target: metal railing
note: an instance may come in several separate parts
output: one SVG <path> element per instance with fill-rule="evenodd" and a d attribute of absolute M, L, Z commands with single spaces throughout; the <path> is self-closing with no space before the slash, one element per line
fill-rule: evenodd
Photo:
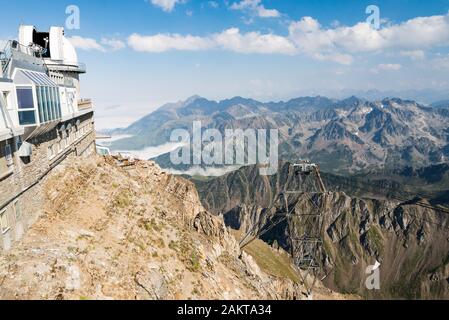
<path fill-rule="evenodd" d="M 62 63 L 55 63 L 51 61 L 45 61 L 43 56 L 46 52 L 46 49 L 38 45 L 34 44 L 27 46 L 24 45 L 15 40 L 9 40 L 4 49 L 0 53 L 1 68 L 1 72 L 0 76 L 4 76 L 6 72 L 10 62 L 13 56 L 14 52 L 19 52 L 26 55 L 36 58 L 41 59 L 43 64 L 48 68 L 60 71 L 74 71 L 84 73 L 86 72 L 86 66 L 84 63 L 78 62 L 63 61 Z"/>
<path fill-rule="evenodd" d="M 91 99 L 82 99 L 78 101 L 78 108 L 79 110 L 90 109 L 93 107 Z"/>
<path fill-rule="evenodd" d="M 6 72 L 15 52 L 19 52 L 25 55 L 40 59 L 42 60 L 42 64 L 44 64 L 42 57 L 46 49 L 34 44 L 35 45 L 26 46 L 21 44 L 15 40 L 9 40 L 6 44 L 5 48 L 0 52 L 1 70 L 1 76 L 5 76 Z"/>
<path fill-rule="evenodd" d="M 51 70 L 62 71 L 74 71 L 85 73 L 86 71 L 86 66 L 84 63 L 78 62 L 73 62 L 63 61 L 61 64 L 55 63 L 49 61 L 46 63 L 47 67 Z"/>
<path fill-rule="evenodd" d="M 11 49 L 10 46 L 10 41 L 8 41 L 5 47 L 1 52 L 0 50 L 0 60 L 1 70 L 0 77 L 3 77 L 9 65 L 12 55 Z"/>

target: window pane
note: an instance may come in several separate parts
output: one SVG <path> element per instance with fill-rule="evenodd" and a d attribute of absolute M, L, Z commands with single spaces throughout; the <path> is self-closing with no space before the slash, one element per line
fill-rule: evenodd
<path fill-rule="evenodd" d="M 49 111 L 48 108 L 48 104 L 47 97 L 45 91 L 45 87 L 41 87 L 41 91 L 43 106 L 43 108 L 45 116 L 45 120 L 46 122 L 49 121 L 50 117 Z"/>
<path fill-rule="evenodd" d="M 56 95 L 57 111 L 57 118 L 60 119 L 61 117 L 61 106 L 60 99 L 59 88 L 55 88 Z"/>
<path fill-rule="evenodd" d="M 52 109 L 52 120 L 55 120 L 57 118 L 56 111 L 56 104 L 54 88 L 53 87 L 49 87 L 50 93 L 51 93 Z"/>
<path fill-rule="evenodd" d="M 47 121 L 49 121 L 51 116 L 50 111 L 50 104 L 48 95 L 46 87 L 42 87 L 42 91 L 43 99 L 45 103 L 45 112 Z"/>
<path fill-rule="evenodd" d="M 54 89 L 53 87 L 49 87 L 50 93 L 51 93 L 52 111 L 52 120 L 55 120 L 57 118 L 56 111 L 56 105 Z"/>
<path fill-rule="evenodd" d="M 22 125 L 29 125 L 36 124 L 35 112 L 33 111 L 19 111 L 19 124 Z"/>
<path fill-rule="evenodd" d="M 51 120 L 53 116 L 52 109 L 52 99 L 51 92 L 49 87 L 45 87 L 47 98 L 47 104 L 49 116 L 49 120 Z"/>
<path fill-rule="evenodd" d="M 34 104 L 32 90 L 31 88 L 21 89 L 23 88 L 18 88 L 17 91 L 18 105 L 19 109 L 30 109 L 34 108 Z"/>
<path fill-rule="evenodd" d="M 41 87 L 37 87 L 36 89 L 36 93 L 38 101 L 38 105 L 39 117 L 41 123 L 43 123 L 47 121 L 46 118 L 44 104 L 42 98 L 42 92 L 41 94 L 42 89 Z"/>
<path fill-rule="evenodd" d="M 48 120 L 48 122 L 51 118 L 51 109 L 50 98 L 49 94 L 48 89 L 47 87 L 43 87 L 43 91 L 46 103 L 46 109 Z"/>

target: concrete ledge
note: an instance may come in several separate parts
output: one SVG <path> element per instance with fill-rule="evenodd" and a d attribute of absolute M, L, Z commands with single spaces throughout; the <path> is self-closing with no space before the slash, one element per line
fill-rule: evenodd
<path fill-rule="evenodd" d="M 92 109 L 84 109 L 86 110 L 82 110 L 75 113 L 73 113 L 62 118 L 61 121 L 62 122 L 68 121 L 90 113 L 93 113 L 94 110 Z"/>

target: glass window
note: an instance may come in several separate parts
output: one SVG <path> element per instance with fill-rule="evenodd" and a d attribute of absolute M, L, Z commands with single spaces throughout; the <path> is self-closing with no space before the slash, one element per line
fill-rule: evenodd
<path fill-rule="evenodd" d="M 19 109 L 30 109 L 34 108 L 34 103 L 32 89 L 30 88 L 18 88 L 17 91 L 18 105 Z"/>
<path fill-rule="evenodd" d="M 48 93 L 48 89 L 47 87 L 43 87 L 43 91 L 44 95 L 46 109 L 47 115 L 47 117 L 50 121 L 51 117 L 51 104 L 50 97 Z"/>
<path fill-rule="evenodd" d="M 45 112 L 45 107 L 42 95 L 42 89 L 41 87 L 37 87 L 36 89 L 36 93 L 38 101 L 38 105 L 39 117 L 40 122 L 43 123 L 47 121 L 46 115 Z"/>
<path fill-rule="evenodd" d="M 46 122 L 50 120 L 51 114 L 50 114 L 48 98 L 45 91 L 46 89 L 45 87 L 41 87 L 41 91 L 43 103 L 43 106 L 45 117 Z"/>
<path fill-rule="evenodd" d="M 47 103 L 47 107 L 48 117 L 50 121 L 53 117 L 52 104 L 52 99 L 50 89 L 49 87 L 44 87 L 45 91 L 45 94 Z"/>
<path fill-rule="evenodd" d="M 53 115 L 53 103 L 52 98 L 51 91 L 49 87 L 45 87 L 46 90 L 48 106 L 49 118 L 52 119 Z"/>
<path fill-rule="evenodd" d="M 36 124 L 36 120 L 35 113 L 34 111 L 19 111 L 19 124 L 22 125 L 31 125 Z"/>
<path fill-rule="evenodd" d="M 56 97 L 57 111 L 57 118 L 60 119 L 62 117 L 61 106 L 59 91 L 59 89 L 57 88 L 55 88 Z"/>
<path fill-rule="evenodd" d="M 59 99 L 58 100 L 59 96 L 59 92 L 57 88 L 52 88 L 54 93 L 55 112 L 55 119 L 58 119 L 59 117 L 59 113 L 58 109 L 59 109 L 58 103 Z"/>

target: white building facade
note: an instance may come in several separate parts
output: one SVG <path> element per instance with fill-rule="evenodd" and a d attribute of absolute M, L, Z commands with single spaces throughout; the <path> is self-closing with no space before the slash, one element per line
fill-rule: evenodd
<path fill-rule="evenodd" d="M 65 37 L 63 27 L 51 27 L 49 32 L 39 32 L 34 26 L 20 26 L 18 40 L 9 41 L 5 49 L 0 52 L 0 251 L 9 249 L 15 241 L 19 240 L 27 229 L 40 214 L 43 200 L 42 195 L 42 182 L 51 170 L 70 157 L 90 156 L 95 153 L 95 136 L 92 104 L 90 100 L 80 98 L 80 75 L 86 72 L 85 65 L 79 63 L 75 49 Z"/>

